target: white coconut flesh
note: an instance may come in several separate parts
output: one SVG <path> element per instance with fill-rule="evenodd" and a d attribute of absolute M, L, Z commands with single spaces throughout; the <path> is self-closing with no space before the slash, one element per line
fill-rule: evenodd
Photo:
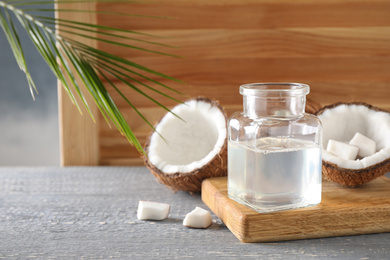
<path fill-rule="evenodd" d="M 356 105 L 346 104 L 327 109 L 317 117 L 322 121 L 323 131 L 323 160 L 333 163 L 340 167 L 348 169 L 363 169 L 374 165 L 390 158 L 390 114 L 385 112 L 373 110 L 363 105 Z M 372 155 L 366 157 L 353 160 L 344 159 L 334 155 L 326 150 L 329 140 L 335 140 L 346 143 L 348 144 L 357 132 L 375 141 L 376 145 L 376 152 Z"/>
<path fill-rule="evenodd" d="M 156 127 L 156 132 L 152 134 L 148 150 L 148 161 L 165 174 L 182 173 L 188 173 L 203 166 L 213 159 L 221 150 L 226 139 L 226 120 L 225 116 L 219 108 L 208 102 L 197 100 L 191 100 L 172 109 L 173 113 L 180 117 L 180 119 L 171 113 L 167 113 Z"/>

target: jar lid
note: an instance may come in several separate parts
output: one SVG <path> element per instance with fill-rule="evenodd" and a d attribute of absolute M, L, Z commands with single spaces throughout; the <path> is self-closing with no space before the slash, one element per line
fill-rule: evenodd
<path fill-rule="evenodd" d="M 281 97 L 300 96 L 309 94 L 310 90 L 310 86 L 306 84 L 296 83 L 286 83 L 282 82 L 282 83 L 271 82 L 269 83 L 253 83 L 242 85 L 240 87 L 240 94 L 245 96 L 250 95 L 260 97 Z"/>

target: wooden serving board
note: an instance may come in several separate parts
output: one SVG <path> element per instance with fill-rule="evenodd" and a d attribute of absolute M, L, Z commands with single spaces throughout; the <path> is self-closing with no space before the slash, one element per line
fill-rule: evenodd
<path fill-rule="evenodd" d="M 302 239 L 364 234 L 390 232 L 390 179 L 386 177 L 381 177 L 359 188 L 344 188 L 338 184 L 325 181 L 323 182 L 322 201 L 318 206 L 314 207 L 270 213 L 259 213 L 228 198 L 227 193 L 227 177 L 205 179 L 202 184 L 202 199 L 205 203 L 226 225 L 241 242 L 267 242 Z"/>

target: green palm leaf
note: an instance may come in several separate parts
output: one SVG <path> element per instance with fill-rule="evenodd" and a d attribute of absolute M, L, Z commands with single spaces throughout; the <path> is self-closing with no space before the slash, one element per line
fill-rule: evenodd
<path fill-rule="evenodd" d="M 109 84 L 142 119 L 153 129 L 153 126 L 120 90 L 107 75 L 123 83 L 139 94 L 145 96 L 165 110 L 170 110 L 156 100 L 150 97 L 140 88 L 135 86 L 136 84 L 153 91 L 164 97 L 180 102 L 180 101 L 144 82 L 137 80 L 128 74 L 135 75 L 144 79 L 150 83 L 157 84 L 174 93 L 180 93 L 172 88 L 149 77 L 144 74 L 153 74 L 165 79 L 181 83 L 181 81 L 152 69 L 112 54 L 84 44 L 73 39 L 62 35 L 54 29 L 58 26 L 62 28 L 62 32 L 75 36 L 82 37 L 140 51 L 153 53 L 157 55 L 178 56 L 167 53 L 159 52 L 146 48 L 141 48 L 129 43 L 120 43 L 113 40 L 107 40 L 87 34 L 92 33 L 109 36 L 113 39 L 125 39 L 131 42 L 139 42 L 167 47 L 173 47 L 151 40 L 137 39 L 136 35 L 148 36 L 157 38 L 159 37 L 134 31 L 68 20 L 53 18 L 49 16 L 37 15 L 36 12 L 78 12 L 97 13 L 96 11 L 84 10 L 53 9 L 53 3 L 78 3 L 109 2 L 105 0 L 76 0 L 72 1 L 66 0 L 44 1 L 10 0 L 0 1 L 0 25 L 10 45 L 15 58 L 19 67 L 25 74 L 33 98 L 37 89 L 29 72 L 23 50 L 14 21 L 11 17 L 13 15 L 28 34 L 35 46 L 54 74 L 61 83 L 69 97 L 81 113 L 80 106 L 76 100 L 77 95 L 82 103 L 92 118 L 94 118 L 79 83 L 84 85 L 108 124 L 112 123 L 128 140 L 132 144 L 143 154 L 143 149 L 136 137 L 108 92 L 102 80 L 106 80 Z M 106 13 L 108 15 L 122 15 L 138 17 L 138 14 Z M 143 16 L 152 19 L 159 19 L 168 17 Z M 110 3 L 121 2 L 141 2 L 139 1 L 109 1 Z M 80 81 L 75 80 L 77 75 Z"/>

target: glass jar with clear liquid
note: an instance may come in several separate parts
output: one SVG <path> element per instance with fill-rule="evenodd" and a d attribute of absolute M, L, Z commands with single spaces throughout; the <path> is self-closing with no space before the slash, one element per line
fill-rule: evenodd
<path fill-rule="evenodd" d="M 309 92 L 309 86 L 305 84 L 293 83 L 254 83 L 240 86 L 240 92 L 243 96 L 243 112 L 237 112 L 229 119 L 228 128 L 228 197 L 259 212 L 265 213 L 314 206 L 319 204 L 321 200 L 322 180 L 322 163 L 321 152 L 322 132 L 321 123 L 316 116 L 305 113 L 306 96 Z"/>

